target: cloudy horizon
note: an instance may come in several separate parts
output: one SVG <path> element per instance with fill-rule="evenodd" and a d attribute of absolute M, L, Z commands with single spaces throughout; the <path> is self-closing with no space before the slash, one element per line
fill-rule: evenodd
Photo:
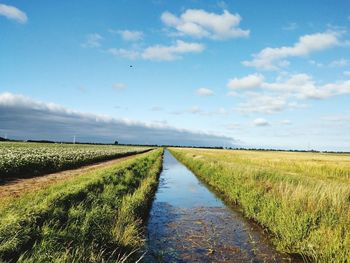
<path fill-rule="evenodd" d="M 73 133 L 82 140 L 113 141 L 121 137 L 120 142 L 213 146 L 234 146 L 250 148 L 265 148 L 311 150 L 350 151 L 350 6 L 348 1 L 335 0 L 329 5 L 329 0 L 311 1 L 225 1 L 184 0 L 174 2 L 158 1 L 117 1 L 103 0 L 98 3 L 83 4 L 79 1 L 60 1 L 54 4 L 17 0 L 0 2 L 0 33 L 6 37 L 0 42 L 0 92 L 2 100 L 0 123 L 0 136 L 7 134 L 16 138 L 57 139 L 72 140 Z M 16 102 L 4 106 L 5 97 Z M 87 131 L 96 135 L 89 137 Z"/>
<path fill-rule="evenodd" d="M 221 146 L 232 147 L 237 146 L 237 141 L 229 137 L 189 130 L 175 128 L 163 123 L 144 123 L 137 121 L 118 119 L 113 118 L 109 116 L 98 115 L 91 113 L 84 113 L 55 104 L 51 102 L 48 103 L 37 101 L 31 98 L 20 95 L 9 93 L 2 93 L 0 96 L 0 135 L 9 139 L 30 140 L 42 140 L 65 141 L 70 142 L 74 140 L 78 142 L 101 143 L 113 143 L 117 141 L 122 144 L 141 144 L 164 145 L 195 146 Z"/>

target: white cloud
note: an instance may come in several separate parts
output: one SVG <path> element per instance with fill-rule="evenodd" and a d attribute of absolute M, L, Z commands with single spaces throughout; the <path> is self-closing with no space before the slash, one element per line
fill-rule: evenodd
<path fill-rule="evenodd" d="M 260 93 L 252 92 L 249 93 L 245 94 L 246 98 L 245 102 L 239 104 L 235 109 L 237 111 L 244 114 L 255 113 L 266 113 L 270 114 L 280 112 L 289 107 L 287 98 L 283 96 L 273 96 Z"/>
<path fill-rule="evenodd" d="M 113 84 L 113 89 L 118 91 L 123 90 L 127 88 L 127 85 L 124 83 L 117 83 Z"/>
<path fill-rule="evenodd" d="M 332 83 L 321 84 L 317 84 L 314 79 L 310 75 L 301 73 L 301 74 L 287 75 L 285 76 L 281 75 L 277 78 L 275 82 L 268 82 L 264 81 L 264 77 L 261 75 L 252 74 L 242 78 L 235 78 L 230 80 L 227 85 L 231 89 L 247 89 L 258 88 L 262 90 L 283 94 L 284 97 L 294 97 L 298 99 L 325 99 L 334 96 L 342 95 L 346 94 L 350 94 L 350 80 L 339 81 Z M 266 99 L 263 95 L 260 99 Z"/>
<path fill-rule="evenodd" d="M 264 82 L 261 86 L 261 88 L 265 89 L 284 93 L 288 93 L 300 99 L 325 99 L 330 97 L 335 96 L 346 94 L 350 94 L 350 80 L 340 81 L 321 85 L 317 85 L 313 78 L 306 74 L 294 74 L 285 79 L 270 83 Z"/>
<path fill-rule="evenodd" d="M 101 42 L 103 39 L 104 38 L 100 35 L 96 33 L 94 33 L 86 36 L 86 40 L 82 45 L 82 47 L 87 48 L 94 48 L 99 47 L 101 46 Z"/>
<path fill-rule="evenodd" d="M 340 44 L 339 37 L 340 33 L 331 31 L 328 32 L 311 34 L 312 35 L 305 35 L 300 37 L 297 43 L 292 46 L 285 46 L 277 48 L 273 48 L 269 47 L 264 49 L 258 53 L 253 55 L 253 60 L 249 61 L 244 61 L 242 62 L 245 66 L 254 67 L 260 70 L 276 70 L 289 64 L 286 58 L 291 57 L 295 57 L 306 56 L 314 52 L 321 51 L 335 46 Z"/>
<path fill-rule="evenodd" d="M 196 94 L 199 96 L 213 96 L 214 94 L 214 93 L 211 89 L 205 88 L 200 88 L 196 90 Z"/>
<path fill-rule="evenodd" d="M 4 16 L 8 19 L 13 20 L 19 23 L 26 23 L 28 19 L 27 15 L 24 12 L 13 6 L 2 4 L 0 4 L 0 16 Z"/>
<path fill-rule="evenodd" d="M 179 59 L 181 58 L 181 54 L 190 53 L 199 53 L 203 51 L 205 47 L 201 44 L 197 43 L 191 43 L 180 40 L 177 40 L 175 44 L 168 46 L 160 45 L 156 45 L 148 47 L 144 50 L 143 51 L 141 55 L 142 58 L 147 60 L 164 61 L 169 61 Z"/>
<path fill-rule="evenodd" d="M 329 66 L 332 67 L 342 67 L 347 66 L 349 61 L 347 59 L 341 58 L 342 59 L 335 60 L 331 62 L 330 62 Z"/>
<path fill-rule="evenodd" d="M 218 1 L 217 4 L 218 7 L 222 9 L 227 9 L 228 8 L 228 4 L 224 1 Z"/>
<path fill-rule="evenodd" d="M 143 39 L 144 35 L 142 31 L 138 31 L 122 30 L 118 30 L 117 32 L 119 33 L 123 40 L 128 41 L 138 41 Z"/>
<path fill-rule="evenodd" d="M 214 146 L 231 145 L 235 142 L 233 138 L 205 132 L 198 132 L 172 127 L 163 122 L 151 123 L 147 123 L 125 119 L 118 119 L 108 116 L 81 112 L 69 109 L 63 106 L 52 103 L 48 103 L 37 101 L 27 97 L 10 93 L 2 93 L 0 96 L 0 132 L 8 134 L 9 138 L 16 139 L 54 140 L 63 141 L 71 141 L 74 134 L 79 141 L 90 142 L 113 142 L 117 139 L 121 143 L 159 144 L 205 146 Z"/>
<path fill-rule="evenodd" d="M 262 118 L 258 118 L 254 120 L 253 123 L 255 126 L 267 126 L 271 124 L 266 120 L 267 119 Z"/>
<path fill-rule="evenodd" d="M 187 42 L 181 40 L 177 40 L 174 44 L 168 46 L 162 45 L 155 45 L 147 47 L 143 50 L 129 49 L 124 49 L 112 48 L 107 51 L 114 56 L 118 56 L 130 59 L 140 59 L 158 61 L 171 61 L 183 58 L 181 55 L 187 53 L 198 53 L 202 52 L 205 48 L 205 46 L 199 43 Z"/>
<path fill-rule="evenodd" d="M 170 12 L 165 12 L 161 15 L 161 19 L 164 24 L 169 27 L 176 29 L 177 35 L 185 35 L 198 38 L 206 38 L 217 39 L 221 40 L 231 38 L 245 37 L 249 36 L 250 31 L 239 28 L 241 18 L 239 14 L 232 14 L 226 10 L 221 14 L 210 13 L 200 9 L 188 9 L 178 17 Z"/>
<path fill-rule="evenodd" d="M 348 76 L 350 77 L 350 71 L 345 71 L 344 70 L 343 75 Z"/>
<path fill-rule="evenodd" d="M 314 60 L 309 60 L 308 62 L 312 65 L 319 67 L 324 67 L 324 64 L 316 61 Z"/>
<path fill-rule="evenodd" d="M 126 49 L 118 48 L 110 48 L 112 49 L 108 49 L 108 52 L 113 55 L 125 58 L 132 60 L 136 59 L 140 57 L 140 53 L 138 51 Z"/>
<path fill-rule="evenodd" d="M 292 31 L 298 28 L 298 27 L 297 23 L 293 22 L 289 22 L 291 23 L 287 23 L 289 24 L 285 26 L 281 29 L 288 31 Z"/>
<path fill-rule="evenodd" d="M 248 89 L 260 87 L 264 80 L 264 76 L 260 74 L 253 74 L 240 78 L 236 78 L 230 79 L 227 85 L 230 89 Z"/>
<path fill-rule="evenodd" d="M 201 108 L 197 106 L 193 106 L 193 107 L 189 109 L 189 112 L 193 114 L 198 114 L 203 113 L 202 109 Z"/>

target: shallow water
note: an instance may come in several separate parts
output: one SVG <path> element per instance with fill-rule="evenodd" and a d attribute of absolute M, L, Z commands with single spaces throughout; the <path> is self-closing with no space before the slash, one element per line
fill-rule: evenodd
<path fill-rule="evenodd" d="M 289 262 L 294 261 L 286 255 L 278 254 L 260 227 L 253 223 L 249 222 L 238 212 L 228 207 L 220 199 L 198 180 L 194 174 L 172 156 L 169 151 L 165 151 L 164 155 L 163 170 L 160 176 L 160 183 L 151 209 L 147 227 L 147 244 L 148 250 L 144 258 L 143 262 Z"/>

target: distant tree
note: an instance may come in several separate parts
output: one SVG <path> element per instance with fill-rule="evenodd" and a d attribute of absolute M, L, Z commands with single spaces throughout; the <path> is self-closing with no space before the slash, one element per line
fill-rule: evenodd
<path fill-rule="evenodd" d="M 117 145 L 119 144 L 118 141 L 115 141 L 114 144 Z"/>

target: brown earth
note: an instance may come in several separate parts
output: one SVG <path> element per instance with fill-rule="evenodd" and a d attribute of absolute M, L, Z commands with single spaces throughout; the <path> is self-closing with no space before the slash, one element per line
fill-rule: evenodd
<path fill-rule="evenodd" d="M 38 190 L 58 182 L 89 172 L 99 169 L 108 167 L 128 159 L 134 158 L 143 153 L 139 153 L 134 155 L 97 163 L 80 167 L 81 168 L 67 170 L 59 172 L 51 173 L 30 178 L 19 179 L 11 181 L 5 184 L 0 185 L 0 200 L 15 198 L 20 196 L 30 191 Z"/>

